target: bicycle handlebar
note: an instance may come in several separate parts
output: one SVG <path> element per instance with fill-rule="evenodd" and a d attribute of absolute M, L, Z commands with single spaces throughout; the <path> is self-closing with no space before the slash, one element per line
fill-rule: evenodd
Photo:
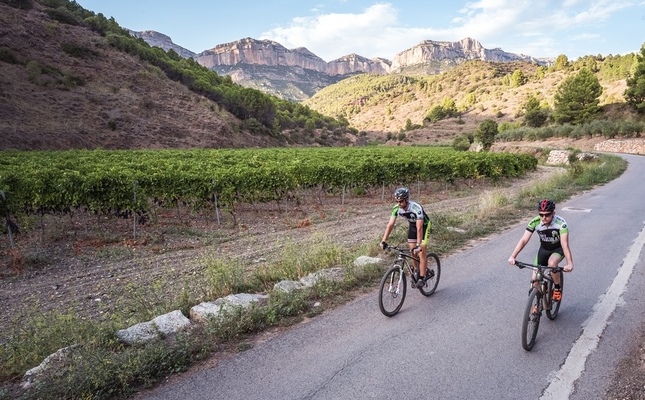
<path fill-rule="evenodd" d="M 554 267 L 539 265 L 531 264 L 518 261 L 516 259 L 515 264 L 519 269 L 528 268 L 535 270 L 541 269 L 542 270 L 551 270 L 554 272 L 558 272 L 563 271 L 563 268 L 559 266 Z"/>
<path fill-rule="evenodd" d="M 397 246 L 386 245 L 385 250 L 393 251 L 397 251 L 397 252 L 409 254 L 411 251 L 409 248 Z"/>

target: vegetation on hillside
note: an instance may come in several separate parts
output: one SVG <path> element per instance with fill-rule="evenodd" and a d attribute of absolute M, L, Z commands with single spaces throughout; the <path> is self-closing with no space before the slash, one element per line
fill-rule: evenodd
<path fill-rule="evenodd" d="M 548 123 L 587 122 L 595 116 L 626 105 L 624 95 L 615 93 L 636 70 L 637 58 L 633 53 L 622 56 L 586 56 L 572 62 L 564 55 L 559 56 L 551 67 L 526 62 L 496 63 L 477 61 L 469 61 L 441 74 L 432 76 L 378 75 L 362 75 L 349 78 L 323 89 L 304 103 L 325 114 L 345 118 L 355 127 L 361 130 L 378 130 L 377 126 L 383 126 L 385 131 L 409 131 L 411 127 L 432 129 L 440 120 L 453 119 L 459 124 L 463 115 L 476 116 L 480 119 L 495 119 L 500 123 L 534 127 Z M 577 115 L 569 115 L 565 108 L 571 108 L 573 104 L 590 94 L 591 108 L 585 111 L 587 115 L 579 121 Z M 577 95 L 572 91 L 581 81 L 584 85 Z"/>
<path fill-rule="evenodd" d="M 133 55 L 157 67 L 170 79 L 181 83 L 194 92 L 212 101 L 241 120 L 243 129 L 259 134 L 277 137 L 289 131 L 297 131 L 303 134 L 311 134 L 316 130 L 328 132 L 336 137 L 335 143 L 342 143 L 341 137 L 352 132 L 346 120 L 329 117 L 303 105 L 283 100 L 254 89 L 246 88 L 235 83 L 228 76 L 222 77 L 215 72 L 200 65 L 192 59 L 183 58 L 171 50 L 167 52 L 157 47 L 151 47 L 142 39 L 133 37 L 112 18 L 85 9 L 73 0 L 0 0 L 7 5 L 24 10 L 30 10 L 38 3 L 45 7 L 44 12 L 52 19 L 61 24 L 86 27 L 105 37 L 106 42 L 114 48 Z M 62 50 L 76 58 L 90 60 L 94 54 L 92 49 L 73 43 L 65 43 Z M 8 47 L 1 47 L 0 52 L 0 61 L 11 62 L 20 62 Z M 47 66 L 37 65 L 41 72 Z M 326 143 L 322 139 L 319 144 Z"/>

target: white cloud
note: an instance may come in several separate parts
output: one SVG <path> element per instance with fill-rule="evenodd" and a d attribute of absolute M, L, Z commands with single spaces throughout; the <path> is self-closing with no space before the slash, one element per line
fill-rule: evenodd
<path fill-rule="evenodd" d="M 359 13 L 323 13 L 323 5 L 315 5 L 312 16 L 293 18 L 288 26 L 278 27 L 263 33 L 259 39 L 272 39 L 288 48 L 305 47 L 328 62 L 352 52 L 370 58 L 378 57 L 393 58 L 395 54 L 414 46 L 425 39 L 455 41 L 468 37 L 479 40 L 485 48 L 499 47 L 506 51 L 542 57 L 562 54 L 571 41 L 591 41 L 596 39 L 585 32 L 592 31 L 618 11 L 628 7 L 634 7 L 636 2 L 631 0 L 561 0 L 481 0 L 466 3 L 446 25 L 431 27 L 410 27 L 400 23 L 397 6 L 390 3 L 376 3 Z"/>

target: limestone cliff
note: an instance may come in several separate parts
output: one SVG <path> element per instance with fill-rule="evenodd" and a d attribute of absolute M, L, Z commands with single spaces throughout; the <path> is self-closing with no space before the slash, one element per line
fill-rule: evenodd
<path fill-rule="evenodd" d="M 398 53 L 392 61 L 391 72 L 397 72 L 407 67 L 431 62 L 446 61 L 448 65 L 455 65 L 472 60 L 478 60 L 495 62 L 528 61 L 544 63 L 533 57 L 506 52 L 498 48 L 492 49 L 485 49 L 478 41 L 471 38 L 465 38 L 460 41 L 454 42 L 425 40 L 416 46 Z"/>
<path fill-rule="evenodd" d="M 154 31 L 150 30 L 137 32 L 135 31 L 129 30 L 130 34 L 138 38 L 141 38 L 147 43 L 151 46 L 159 47 L 166 51 L 171 49 L 179 55 L 184 58 L 191 58 L 195 57 L 195 53 L 178 45 L 174 43 L 170 37 L 161 33 Z"/>
<path fill-rule="evenodd" d="M 387 73 L 389 66 L 387 60 L 370 60 L 355 54 L 351 54 L 328 63 L 303 47 L 292 49 L 288 49 L 276 42 L 269 40 L 258 40 L 249 38 L 218 45 L 212 49 L 204 51 L 195 57 L 196 61 L 210 69 L 218 69 L 215 67 L 232 66 L 237 66 L 244 64 L 275 67 L 279 66 L 296 67 L 329 75 L 343 75 L 357 73 Z"/>

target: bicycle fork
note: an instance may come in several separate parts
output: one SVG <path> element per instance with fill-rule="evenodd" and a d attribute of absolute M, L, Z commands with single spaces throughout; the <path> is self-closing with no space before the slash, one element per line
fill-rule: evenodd
<path fill-rule="evenodd" d="M 404 275 L 403 267 L 399 265 L 395 265 L 397 266 L 399 270 L 398 278 L 395 282 L 392 278 L 389 284 L 389 292 L 393 294 L 398 296 L 400 294 L 403 283 L 403 273 Z"/>

